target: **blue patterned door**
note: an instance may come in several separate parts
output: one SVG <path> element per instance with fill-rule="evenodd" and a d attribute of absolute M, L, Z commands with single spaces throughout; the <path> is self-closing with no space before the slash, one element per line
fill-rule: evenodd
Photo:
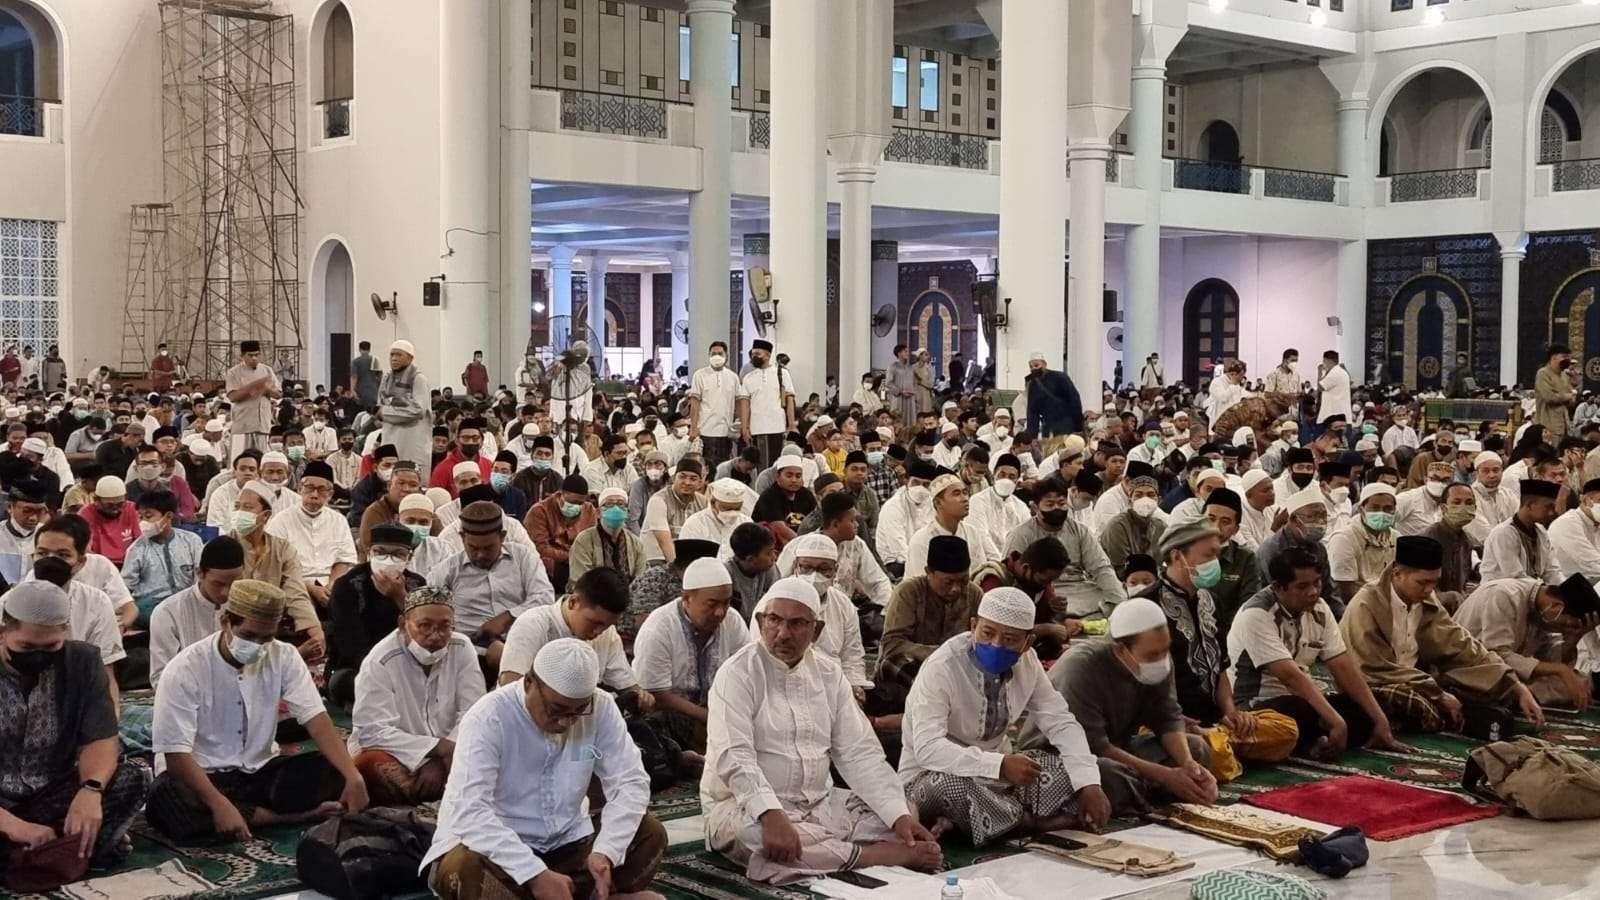
<path fill-rule="evenodd" d="M 1429 274 L 1417 277 L 1402 285 L 1390 305 L 1388 320 L 1387 371 L 1396 374 L 1412 390 L 1440 389 L 1448 378 L 1458 352 L 1470 352 L 1471 334 L 1470 300 L 1459 283 L 1445 276 Z"/>

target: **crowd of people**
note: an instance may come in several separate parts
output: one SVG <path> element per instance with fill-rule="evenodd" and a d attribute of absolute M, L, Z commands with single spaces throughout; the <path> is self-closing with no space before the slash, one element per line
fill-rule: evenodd
<path fill-rule="evenodd" d="M 1155 356 L 1132 385 L 1085 404 L 1073 382 L 1036 353 L 1016 410 L 999 404 L 971 365 L 940 396 L 907 347 L 850 396 L 797 396 L 782 353 L 760 339 L 737 370 L 723 341 L 710 344 L 705 368 L 552 405 L 534 364 L 494 390 L 479 353 L 453 386 L 431 387 L 406 340 L 378 360 L 363 343 L 348 385 L 285 384 L 248 340 L 220 386 L 188 382 L 169 364 L 151 366 L 148 391 L 97 382 L 42 390 L 6 381 L 0 546 L 0 834 L 15 853 L 70 839 L 87 866 L 123 860 L 136 814 L 177 843 L 247 840 L 256 829 L 384 806 L 440 805 L 425 875 L 441 897 L 476 897 L 491 885 L 525 897 L 646 896 L 667 836 L 647 811 L 652 789 L 698 780 L 708 847 L 774 884 L 876 864 L 938 869 L 948 832 L 980 846 L 1015 833 L 1098 827 L 1172 799 L 1209 805 L 1241 766 L 1371 747 L 1407 752 L 1402 736 L 1448 729 L 1487 737 L 1555 706 L 1587 708 L 1600 662 L 1600 407 L 1583 417 L 1565 348 L 1553 347 L 1525 406 L 1488 422 L 1425 419 L 1422 395 L 1354 384 L 1334 352 L 1304 381 L 1293 349 L 1253 393 L 1242 364 L 1227 360 L 1208 386 L 1166 385 Z M 147 757 L 118 737 L 123 691 L 155 688 Z M 281 754 L 288 735 L 314 742 L 316 752 Z M 350 712 L 345 736 L 328 709 Z"/>

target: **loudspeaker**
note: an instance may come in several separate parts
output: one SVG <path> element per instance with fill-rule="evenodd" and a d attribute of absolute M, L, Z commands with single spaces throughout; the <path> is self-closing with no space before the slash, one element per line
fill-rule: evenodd
<path fill-rule="evenodd" d="M 425 307 L 438 307 L 442 305 L 442 284 L 436 281 L 427 281 L 423 287 L 423 298 L 422 305 Z"/>
<path fill-rule="evenodd" d="M 971 296 L 977 313 L 983 317 L 993 316 L 998 310 L 998 284 L 996 278 L 980 275 L 971 287 Z"/>
<path fill-rule="evenodd" d="M 1118 305 L 1118 293 L 1113 290 L 1103 290 L 1102 319 L 1103 323 L 1116 323 L 1122 321 Z"/>

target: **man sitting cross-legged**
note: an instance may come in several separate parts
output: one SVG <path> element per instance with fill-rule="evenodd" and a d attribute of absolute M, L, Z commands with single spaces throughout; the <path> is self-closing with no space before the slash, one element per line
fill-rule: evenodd
<path fill-rule="evenodd" d="M 264 582 L 242 579 L 231 586 L 219 634 L 183 649 L 168 665 L 156 693 L 152 732 L 159 773 L 145 811 L 148 822 L 170 838 L 185 843 L 222 839 L 249 840 L 252 827 L 304 822 L 342 812 L 359 812 L 369 804 L 366 787 L 317 692 L 307 665 L 292 645 L 274 640 L 288 600 L 280 589 Z M 281 702 L 312 736 L 319 753 L 279 756 L 275 739 Z"/>
<path fill-rule="evenodd" d="M 855 702 L 850 683 L 837 660 L 812 648 L 838 605 L 824 607 L 814 586 L 804 576 L 779 579 L 760 601 L 755 614 L 760 640 L 740 648 L 719 670 L 711 692 L 707 759 L 700 786 L 708 845 L 745 865 L 747 876 L 757 881 L 781 883 L 805 877 L 877 865 L 905 865 L 936 871 L 943 859 L 937 839 L 917 822 L 870 726 Z M 837 769 L 849 788 L 833 786 L 829 765 Z"/>

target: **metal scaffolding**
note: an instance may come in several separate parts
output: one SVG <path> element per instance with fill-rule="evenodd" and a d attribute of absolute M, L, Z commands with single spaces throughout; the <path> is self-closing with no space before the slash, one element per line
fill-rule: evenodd
<path fill-rule="evenodd" d="M 238 341 L 260 340 L 264 356 L 285 378 L 299 375 L 301 350 L 300 201 L 297 164 L 296 89 L 292 16 L 272 13 L 271 0 L 159 0 L 162 36 L 164 191 L 171 208 L 166 239 L 166 267 L 158 295 L 160 306 L 146 323 L 145 340 L 152 329 L 195 378 L 220 378 L 236 360 Z"/>
<path fill-rule="evenodd" d="M 124 372 L 141 372 L 147 368 L 158 340 L 151 340 L 169 309 L 164 293 L 164 282 L 169 265 L 167 250 L 168 222 L 172 209 L 170 203 L 135 204 L 131 207 L 120 368 Z"/>

